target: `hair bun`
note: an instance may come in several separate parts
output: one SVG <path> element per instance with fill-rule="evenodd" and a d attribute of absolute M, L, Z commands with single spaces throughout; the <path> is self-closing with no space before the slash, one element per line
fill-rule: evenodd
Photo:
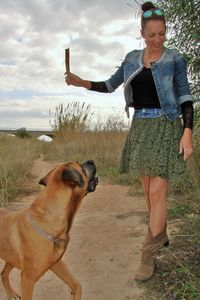
<path fill-rule="evenodd" d="M 143 12 L 153 9 L 155 9 L 155 7 L 153 3 L 149 1 L 144 3 L 141 5 L 141 7 Z"/>

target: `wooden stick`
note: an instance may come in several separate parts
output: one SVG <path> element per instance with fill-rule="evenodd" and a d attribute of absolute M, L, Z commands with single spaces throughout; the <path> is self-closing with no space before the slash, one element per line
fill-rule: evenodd
<path fill-rule="evenodd" d="M 70 52 L 68 47 L 66 50 L 65 48 L 65 61 L 66 73 L 69 72 L 70 72 Z"/>

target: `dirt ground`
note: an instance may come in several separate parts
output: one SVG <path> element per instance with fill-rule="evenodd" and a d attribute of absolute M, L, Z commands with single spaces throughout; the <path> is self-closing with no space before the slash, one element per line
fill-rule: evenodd
<path fill-rule="evenodd" d="M 64 257 L 65 261 L 75 276 L 81 283 L 83 291 L 82 300 L 146 300 L 143 289 L 137 285 L 133 278 L 140 259 L 140 251 L 146 230 L 145 217 L 145 204 L 143 198 L 133 197 L 129 195 L 129 187 L 108 184 L 100 182 L 95 192 L 88 195 L 84 199 L 78 213 L 75 218 L 70 235 L 71 239 Z M 57 300 L 72 299 L 68 286 L 59 279 L 49 270 L 38 282 L 35 286 L 33 300 Z M 35 161 L 32 171 L 36 182 L 52 168 L 52 165 L 40 159 Z M 9 204 L 9 208 L 14 210 L 22 208 L 29 205 L 34 199 L 36 195 L 32 195 Z M 20 292 L 20 270 L 13 270 L 10 277 L 13 287 Z M 6 300 L 5 293 L 0 280 L 0 300 Z M 0 271 L 3 266 L 3 261 L 0 259 Z"/>

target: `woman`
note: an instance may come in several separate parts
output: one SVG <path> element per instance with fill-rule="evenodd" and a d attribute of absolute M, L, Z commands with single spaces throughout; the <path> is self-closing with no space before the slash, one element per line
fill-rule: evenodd
<path fill-rule="evenodd" d="M 107 81 L 101 82 L 96 82 L 85 80 L 71 73 L 67 73 L 66 82 L 69 85 L 79 86 L 99 92 L 112 92 L 124 82 L 124 90 L 126 105 L 126 111 L 129 115 L 129 107 L 134 107 L 135 110 L 131 127 L 122 154 L 121 170 L 140 177 L 142 185 L 146 198 L 146 202 L 149 215 L 149 225 L 147 235 L 145 239 L 142 252 L 141 263 L 135 275 L 135 280 L 140 281 L 144 281 L 152 277 L 155 267 L 155 257 L 157 252 L 160 248 L 169 244 L 166 227 L 167 221 L 167 202 L 168 184 L 169 180 L 180 178 L 184 174 L 185 168 L 185 161 L 191 156 L 192 152 L 193 100 L 189 88 L 186 70 L 186 64 L 181 54 L 176 50 L 165 48 L 164 44 L 166 37 L 166 24 L 163 10 L 156 7 L 150 2 L 146 2 L 142 6 L 141 23 L 141 33 L 146 45 L 145 49 L 141 50 L 134 50 L 128 53 L 118 70 Z M 183 126 L 180 118 L 181 113 L 183 117 Z"/>

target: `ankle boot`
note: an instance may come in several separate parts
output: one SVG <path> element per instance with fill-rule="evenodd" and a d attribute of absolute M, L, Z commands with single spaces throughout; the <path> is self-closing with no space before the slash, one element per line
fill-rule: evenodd
<path fill-rule="evenodd" d="M 163 245 L 163 247 L 165 247 L 169 246 L 169 239 L 167 233 L 167 223 L 165 223 L 164 228 L 161 234 L 160 235 L 160 241 Z"/>
<path fill-rule="evenodd" d="M 163 247 L 165 247 L 169 246 L 169 239 L 167 233 L 167 223 L 165 223 L 165 225 L 160 237 L 160 241 L 163 245 Z"/>
<path fill-rule="evenodd" d="M 166 228 L 164 228 L 164 229 L 160 234 L 155 237 L 153 237 L 151 232 L 149 228 L 146 238 L 145 238 L 143 249 L 142 251 L 141 262 L 141 263 L 135 275 L 135 280 L 138 281 L 145 281 L 151 278 L 154 272 L 155 268 L 155 257 L 157 253 L 157 251 L 163 247 L 163 245 L 169 242 L 166 234 Z"/>

